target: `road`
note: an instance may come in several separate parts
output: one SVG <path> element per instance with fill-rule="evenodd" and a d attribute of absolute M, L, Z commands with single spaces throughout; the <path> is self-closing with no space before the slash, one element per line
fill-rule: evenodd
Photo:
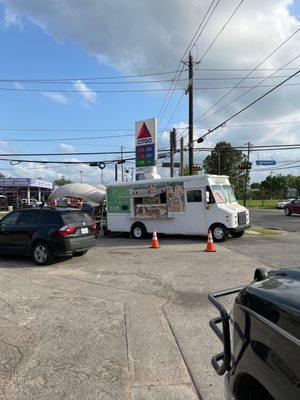
<path fill-rule="evenodd" d="M 294 232 L 300 232 L 300 215 L 293 215 L 288 217 L 284 214 L 283 210 L 259 209 L 250 209 L 250 216 L 252 224 L 258 226 L 269 227 Z"/>

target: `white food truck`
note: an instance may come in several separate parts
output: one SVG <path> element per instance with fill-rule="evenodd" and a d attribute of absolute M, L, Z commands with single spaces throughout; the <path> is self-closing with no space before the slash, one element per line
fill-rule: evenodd
<path fill-rule="evenodd" d="M 113 232 L 130 232 L 133 238 L 142 238 L 155 230 L 159 233 L 170 234 L 197 235 L 207 235 L 209 229 L 211 230 L 215 241 L 225 241 L 229 234 L 233 237 L 241 237 L 246 229 L 250 227 L 249 212 L 246 208 L 238 204 L 232 187 L 227 176 L 211 175 L 197 175 L 191 176 L 137 181 L 125 183 L 115 183 L 107 186 L 107 228 Z"/>

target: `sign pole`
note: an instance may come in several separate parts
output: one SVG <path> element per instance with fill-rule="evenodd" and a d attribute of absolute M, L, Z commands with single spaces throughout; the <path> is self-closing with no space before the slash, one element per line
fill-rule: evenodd
<path fill-rule="evenodd" d="M 243 204 L 245 208 L 246 206 L 247 188 L 249 176 L 249 168 L 247 168 L 246 171 L 245 175 L 244 190 L 244 197 Z M 249 165 L 250 155 L 250 148 L 251 144 L 249 141 L 247 144 L 248 148 L 247 153 L 247 162 Z"/>

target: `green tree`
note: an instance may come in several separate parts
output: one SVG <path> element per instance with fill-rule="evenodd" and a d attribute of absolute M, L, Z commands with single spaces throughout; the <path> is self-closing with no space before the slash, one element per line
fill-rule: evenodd
<path fill-rule="evenodd" d="M 0 178 L 5 178 L 5 174 L 4 176 L 0 171 Z"/>
<path fill-rule="evenodd" d="M 250 189 L 260 189 L 261 187 L 261 183 L 259 182 L 253 182 L 250 187 L 252 188 Z"/>
<path fill-rule="evenodd" d="M 204 160 L 203 164 L 205 173 L 210 174 L 215 174 L 228 175 L 238 197 L 243 197 L 243 191 L 245 175 L 245 171 L 239 169 L 239 165 L 245 158 L 241 150 L 234 149 L 230 143 L 224 142 L 218 142 L 213 151 Z"/>
<path fill-rule="evenodd" d="M 63 176 L 61 178 L 57 179 L 54 181 L 54 185 L 59 186 L 61 186 L 72 183 L 72 181 L 68 179 Z"/>

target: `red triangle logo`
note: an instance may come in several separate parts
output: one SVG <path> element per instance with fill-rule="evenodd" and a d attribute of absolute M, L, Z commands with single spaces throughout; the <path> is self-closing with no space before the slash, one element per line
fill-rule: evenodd
<path fill-rule="evenodd" d="M 146 125 L 144 121 L 143 124 L 139 132 L 137 139 L 145 139 L 150 137 L 150 138 L 152 137 L 151 134 Z"/>

